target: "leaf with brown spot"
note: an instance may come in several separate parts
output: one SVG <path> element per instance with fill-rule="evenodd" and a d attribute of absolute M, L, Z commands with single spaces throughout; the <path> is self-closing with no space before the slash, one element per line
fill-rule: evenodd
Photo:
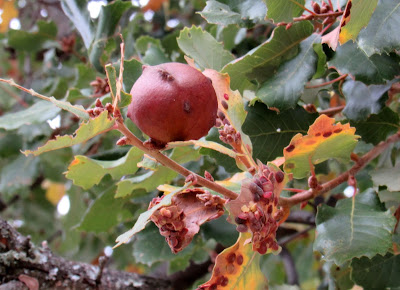
<path fill-rule="evenodd" d="M 150 218 L 157 226 L 160 230 L 160 234 L 165 237 L 170 247 L 172 252 L 176 253 L 182 250 L 190 244 L 195 234 L 197 234 L 202 224 L 211 220 L 219 218 L 224 212 L 224 205 L 226 200 L 216 195 L 211 195 L 208 191 L 198 188 L 184 190 L 184 191 L 172 197 L 170 205 L 158 208 L 151 216 Z"/>
<path fill-rule="evenodd" d="M 286 173 L 292 173 L 294 178 L 305 178 L 312 168 L 310 166 L 320 163 L 328 159 L 333 158 L 345 161 L 350 159 L 350 155 L 357 143 L 358 135 L 355 135 L 355 129 L 348 124 L 335 123 L 335 119 L 327 117 L 326 115 L 320 115 L 310 127 L 306 136 L 299 134 L 295 135 L 288 146 L 284 150 L 284 154 L 285 160 L 284 169 Z"/>
<path fill-rule="evenodd" d="M 203 290 L 220 289 L 244 289 L 259 290 L 268 288 L 268 281 L 261 271 L 259 266 L 260 254 L 252 250 L 252 246 L 247 242 L 251 237 L 251 233 L 241 233 L 236 243 L 232 246 L 226 249 L 217 256 L 213 270 L 211 280 L 198 287 Z"/>

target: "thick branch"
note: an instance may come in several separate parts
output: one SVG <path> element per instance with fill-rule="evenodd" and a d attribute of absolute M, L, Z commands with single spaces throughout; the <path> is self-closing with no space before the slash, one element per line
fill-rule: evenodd
<path fill-rule="evenodd" d="M 390 144 L 400 141 L 400 131 L 390 137 L 385 141 L 381 142 L 358 160 L 356 164 L 347 171 L 343 173 L 334 179 L 321 185 L 321 187 L 314 189 L 310 189 L 301 193 L 299 193 L 289 198 L 280 198 L 279 202 L 281 206 L 286 207 L 291 207 L 295 205 L 311 199 L 328 191 L 347 181 L 350 176 L 354 176 L 370 162 L 382 153 Z"/>
<path fill-rule="evenodd" d="M 165 280 L 139 275 L 135 273 L 121 272 L 105 268 L 102 273 L 100 268 L 91 264 L 69 261 L 61 257 L 54 255 L 47 246 L 47 242 L 43 242 L 41 247 L 34 246 L 28 237 L 23 236 L 13 228 L 4 220 L 0 218 L 0 284 L 6 283 L 24 282 L 26 279 L 38 282 L 40 289 L 93 289 L 91 288 L 101 289 L 170 289 L 170 283 Z"/>
<path fill-rule="evenodd" d="M 234 192 L 228 189 L 202 177 L 183 167 L 163 154 L 158 150 L 151 149 L 143 145 L 142 141 L 135 136 L 125 125 L 122 119 L 116 121 L 118 130 L 127 138 L 127 143 L 134 146 L 138 147 L 138 148 L 154 158 L 163 165 L 177 172 L 186 177 L 193 174 L 197 179 L 197 183 L 203 186 L 220 193 L 226 197 L 232 199 L 236 199 L 238 195 Z"/>

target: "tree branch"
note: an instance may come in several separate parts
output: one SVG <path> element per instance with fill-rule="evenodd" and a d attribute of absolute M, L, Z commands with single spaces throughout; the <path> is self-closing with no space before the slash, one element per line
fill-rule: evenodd
<path fill-rule="evenodd" d="M 116 121 L 117 128 L 126 138 L 127 144 L 138 147 L 138 148 L 154 158 L 163 165 L 173 170 L 186 177 L 192 175 L 197 179 L 197 183 L 214 191 L 218 192 L 228 198 L 233 199 L 237 198 L 238 194 L 216 183 L 206 179 L 196 174 L 177 163 L 160 152 L 159 150 L 151 149 L 143 145 L 142 141 L 135 136 L 125 125 L 122 119 L 117 118 Z"/>
<path fill-rule="evenodd" d="M 99 267 L 89 264 L 78 262 L 69 261 L 61 257 L 54 255 L 47 246 L 47 242 L 43 242 L 41 247 L 37 247 L 31 242 L 29 237 L 23 236 L 13 228 L 4 220 L 0 218 L 0 284 L 6 283 L 10 284 L 32 280 L 38 282 L 41 289 L 93 289 L 91 288 L 101 289 L 170 289 L 170 281 L 139 275 L 135 273 L 122 272 L 105 268 L 101 270 Z"/>
<path fill-rule="evenodd" d="M 319 187 L 315 189 L 310 189 L 301 193 L 299 193 L 289 198 L 280 198 L 279 204 L 284 207 L 291 207 L 295 205 L 311 199 L 328 191 L 347 181 L 351 175 L 353 176 L 366 166 L 370 162 L 378 156 L 391 144 L 400 141 L 400 130 L 397 133 L 391 136 L 385 141 L 381 142 L 358 160 L 356 164 L 347 171 L 335 178 L 330 181 L 323 184 Z"/>

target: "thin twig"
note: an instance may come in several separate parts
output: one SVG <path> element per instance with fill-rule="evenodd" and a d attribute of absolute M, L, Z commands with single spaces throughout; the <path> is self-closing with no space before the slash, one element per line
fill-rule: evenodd
<path fill-rule="evenodd" d="M 353 176 L 362 169 L 370 162 L 382 153 L 391 144 L 400 141 L 400 130 L 397 133 L 391 136 L 385 141 L 380 142 L 380 143 L 363 156 L 362 156 L 356 164 L 347 171 L 343 173 L 334 179 L 321 185 L 318 189 L 310 189 L 302 193 L 299 193 L 289 198 L 280 197 L 279 204 L 283 207 L 291 207 L 295 205 L 309 200 L 330 190 L 347 181 L 349 176 Z"/>
<path fill-rule="evenodd" d="M 345 105 L 340 106 L 334 107 L 328 109 L 322 110 L 317 113 L 321 114 L 324 114 L 328 116 L 332 116 L 336 114 L 337 113 L 341 112 L 345 107 Z"/>
<path fill-rule="evenodd" d="M 159 150 L 151 149 L 143 145 L 142 141 L 135 136 L 125 125 L 122 119 L 117 119 L 116 124 L 118 129 L 127 139 L 127 143 L 137 147 L 144 152 L 154 158 L 160 163 L 165 166 L 173 170 L 186 177 L 192 175 L 196 177 L 197 183 L 201 185 L 217 192 L 223 195 L 228 198 L 233 199 L 237 198 L 238 194 L 224 187 L 206 179 L 200 176 L 185 168 L 180 165 L 160 152 Z"/>
<path fill-rule="evenodd" d="M 306 85 L 305 88 L 310 89 L 314 88 L 318 88 L 326 86 L 330 84 L 332 84 L 345 78 L 349 75 L 347 74 L 346 74 L 339 76 L 340 77 L 334 79 L 330 81 L 315 85 L 310 85 L 312 86 Z"/>
<path fill-rule="evenodd" d="M 304 6 L 294 0 L 290 0 L 292 3 L 298 6 L 304 10 L 305 10 L 313 15 L 316 15 L 314 11 L 308 9 Z"/>

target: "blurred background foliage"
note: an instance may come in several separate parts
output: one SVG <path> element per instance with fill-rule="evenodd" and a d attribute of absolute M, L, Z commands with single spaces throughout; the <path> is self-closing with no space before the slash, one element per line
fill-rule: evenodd
<path fill-rule="evenodd" d="M 243 130 L 253 141 L 254 156 L 264 162 L 270 161 L 281 155 L 295 133 L 305 133 L 316 117 L 298 105 L 313 104 L 320 110 L 346 105 L 344 112 L 336 118 L 350 120 L 362 137 L 355 153 L 364 153 L 399 129 L 398 87 L 392 86 L 399 74 L 398 42 L 391 46 L 390 51 L 377 47 L 364 50 L 375 52 L 380 49 L 386 53 L 369 55 L 362 68 L 357 66 L 348 59 L 363 60 L 355 43 L 351 42 L 342 46 L 335 52 L 322 43 L 319 35 L 311 34 L 313 29 L 309 22 L 298 23 L 288 30 L 265 19 L 268 1 L 254 0 L 239 1 L 161 0 L 138 1 L 22 0 L 0 0 L 0 77 L 13 79 L 18 83 L 37 92 L 89 108 L 99 96 L 104 102 L 111 99 L 105 77 L 104 64 L 120 62 L 120 33 L 125 41 L 125 91 L 129 92 L 131 86 L 140 75 L 142 64 L 154 65 L 170 61 L 185 62 L 184 54 L 194 58 L 200 68 L 212 68 L 231 74 L 231 87 L 240 91 L 246 104 L 261 100 L 252 107 L 246 107 L 248 114 Z M 52 250 L 68 259 L 97 264 L 100 255 L 112 256 L 109 266 L 122 270 L 164 276 L 185 270 L 193 263 L 205 265 L 197 280 L 206 282 L 208 269 L 217 253 L 235 242 L 238 235 L 234 227 L 223 218 L 205 224 L 188 248 L 174 256 L 154 224 L 137 234 L 133 242 L 111 250 L 116 237 L 131 228 L 140 213 L 147 209 L 149 201 L 160 193 L 156 186 L 165 183 L 182 186 L 184 178 L 168 169 L 147 170 L 147 165 L 137 168 L 135 174 L 126 175 L 124 169 L 116 169 L 116 177 L 100 170 L 87 172 L 87 179 L 102 177 L 88 186 L 77 186 L 64 175 L 76 155 L 83 155 L 97 161 L 113 161 L 128 156 L 129 148 L 115 145 L 121 135 L 114 131 L 97 136 L 82 144 L 46 153 L 37 157 L 26 157 L 19 151 L 35 149 L 58 135 L 73 134 L 79 125 L 78 119 L 49 103 L 44 102 L 0 82 L 0 119 L 0 137 L 0 214 L 23 234 L 31 236 L 35 243 L 47 240 Z M 309 203 L 300 214 L 299 208 L 292 209 L 301 216 L 278 229 L 278 240 L 285 248 L 279 256 L 267 255 L 262 257 L 261 266 L 271 285 L 296 284 L 303 289 L 338 287 L 352 287 L 347 263 L 339 279 L 334 262 L 321 263 L 321 254 L 313 251 L 316 206 L 323 203 L 333 206 L 343 197 L 347 185 L 343 185 Z M 240 171 L 233 160 L 209 149 L 176 148 L 168 154 L 191 171 L 203 174 L 206 169 L 217 180 L 225 179 Z M 360 193 L 375 186 L 387 209 L 398 206 L 400 199 L 396 184 L 393 195 L 385 195 L 387 180 L 380 183 L 371 178 L 370 171 L 397 166 L 391 178 L 398 178 L 398 143 L 356 176 Z M 261 58 L 261 67 L 248 67 L 250 60 L 228 64 L 233 59 L 254 54 L 267 58 L 261 47 L 274 33 L 290 43 L 296 35 L 303 46 L 284 52 L 282 57 L 274 56 L 272 63 L 264 64 Z M 315 167 L 320 180 L 329 180 L 350 166 L 330 160 Z M 269 95 L 269 90 L 280 82 L 294 87 L 293 94 L 276 90 L 273 94 L 286 94 L 284 100 Z M 321 88 L 304 88 L 304 84 L 315 85 L 332 80 L 345 73 L 353 75 L 343 84 L 334 83 Z M 284 16 L 274 16 L 274 8 L 267 8 L 271 18 L 286 21 L 302 14 L 304 10 L 285 11 Z M 307 180 L 292 180 L 290 186 L 307 189 Z M 391 8 L 389 1 L 378 1 L 379 14 Z M 141 138 L 145 138 L 132 122 L 126 121 L 129 128 Z M 218 133 L 214 128 L 206 139 L 218 141 Z M 268 110 L 268 106 L 281 108 L 281 114 Z M 134 160 L 142 160 L 141 153 L 131 153 Z M 271 49 L 285 49 L 278 42 Z M 210 65 L 208 52 L 216 55 Z M 288 72 L 294 72 L 296 77 L 286 79 Z M 284 132 L 268 127 L 271 123 Z M 399 17 L 399 8 L 394 9 L 395 16 Z M 113 198 L 118 191 L 123 198 Z M 347 1 L 340 1 L 343 9 Z M 310 8 L 310 0 L 304 4 Z"/>

